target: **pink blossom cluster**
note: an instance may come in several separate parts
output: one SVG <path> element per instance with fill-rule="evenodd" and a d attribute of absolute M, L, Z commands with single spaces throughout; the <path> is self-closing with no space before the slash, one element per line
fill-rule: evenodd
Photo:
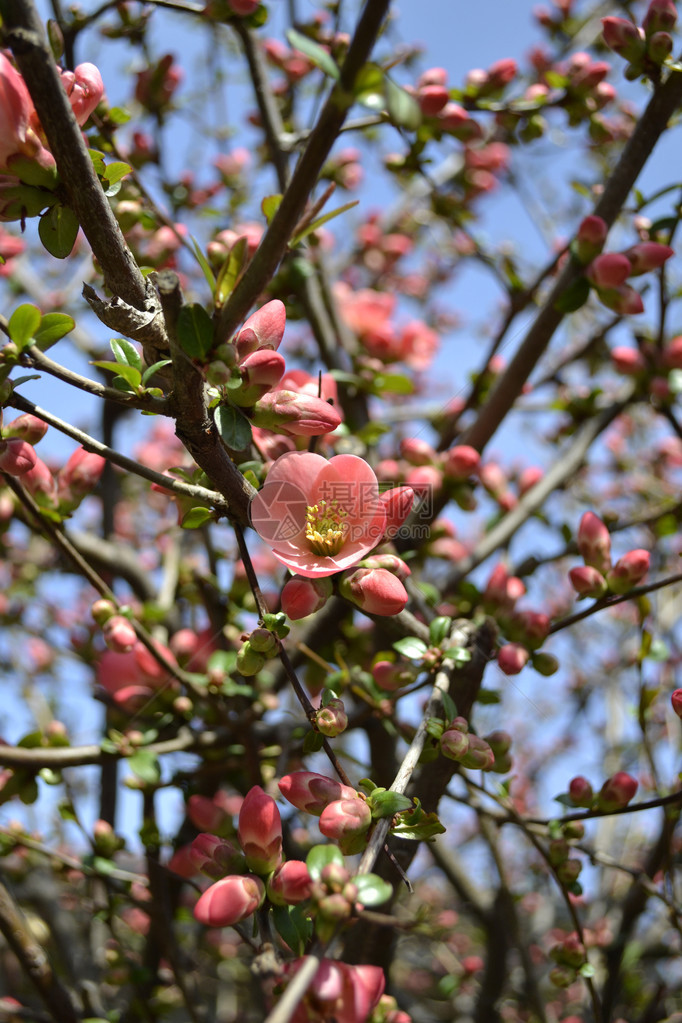
<path fill-rule="evenodd" d="M 413 320 L 398 329 L 392 320 L 397 302 L 395 294 L 368 289 L 354 290 L 345 282 L 339 282 L 333 287 L 342 318 L 356 335 L 363 349 L 382 364 L 401 361 L 411 368 L 419 371 L 427 369 L 438 349 L 439 341 L 437 334 L 420 320 Z"/>
<path fill-rule="evenodd" d="M 610 593 L 615 594 L 625 593 L 641 582 L 649 570 L 650 562 L 650 555 L 648 551 L 640 549 L 631 549 L 612 565 L 611 552 L 611 537 L 608 529 L 601 519 L 592 512 L 587 512 L 582 516 L 577 535 L 577 545 L 585 565 L 571 569 L 569 573 L 570 582 L 580 598 L 590 597 L 598 599 Z"/>
<path fill-rule="evenodd" d="M 542 674 L 551 675 L 557 670 L 557 662 L 553 655 L 540 650 L 549 633 L 551 617 L 543 612 L 516 609 L 516 603 L 526 592 L 525 586 L 520 578 L 510 575 L 505 565 L 501 562 L 494 567 L 482 595 L 483 608 L 494 615 L 500 628 L 510 642 L 504 643 L 498 651 L 497 664 L 506 675 L 518 674 L 531 659 L 533 667 Z"/>
<path fill-rule="evenodd" d="M 673 40 L 670 34 L 676 23 L 677 12 L 674 0 L 651 0 L 640 26 L 628 19 L 615 16 L 602 18 L 603 39 L 607 46 L 628 62 L 625 73 L 627 78 L 634 79 L 645 73 L 655 78 L 660 72 L 660 66 L 670 57 L 673 47 Z"/>
<path fill-rule="evenodd" d="M 456 717 L 447 726 L 439 740 L 440 751 L 446 757 L 455 761 L 465 768 L 494 772 L 501 774 L 508 773 L 513 765 L 509 751 L 513 742 L 508 734 L 500 731 L 483 738 L 469 731 L 469 723 L 462 717 Z"/>
<path fill-rule="evenodd" d="M 668 378 L 672 370 L 682 370 L 682 335 L 678 335 L 669 340 L 662 348 L 643 339 L 639 343 L 637 348 L 626 346 L 616 346 L 611 351 L 611 357 L 614 367 L 621 373 L 627 376 L 642 377 L 643 381 L 655 396 L 662 399 L 669 399 L 672 393 Z"/>
<path fill-rule="evenodd" d="M 599 792 L 595 794 L 589 781 L 582 776 L 576 776 L 570 781 L 568 795 L 575 806 L 587 809 L 597 809 L 608 812 L 624 808 L 630 803 L 638 788 L 638 781 L 625 772 L 619 771 L 606 779 Z"/>

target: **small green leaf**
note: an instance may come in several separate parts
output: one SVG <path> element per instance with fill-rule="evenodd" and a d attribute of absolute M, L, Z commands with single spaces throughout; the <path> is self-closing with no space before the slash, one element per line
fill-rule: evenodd
<path fill-rule="evenodd" d="M 388 113 L 393 124 L 409 131 L 416 131 L 421 124 L 422 120 L 421 110 L 416 99 L 391 80 L 388 76 L 384 76 L 384 92 Z"/>
<path fill-rule="evenodd" d="M 99 368 L 112 371 L 116 373 L 118 377 L 122 379 L 128 387 L 122 389 L 137 388 L 141 382 L 141 373 L 137 368 L 115 362 L 95 361 L 90 364 Z M 114 385 L 119 386 L 113 381 Z"/>
<path fill-rule="evenodd" d="M 562 805 L 567 807 L 574 808 L 576 804 L 574 802 L 568 793 L 563 793 L 553 798 Z"/>
<path fill-rule="evenodd" d="M 121 161 L 110 163 L 105 167 L 104 180 L 111 186 L 121 181 L 126 175 L 130 173 L 132 169 L 130 165 Z"/>
<path fill-rule="evenodd" d="M 439 645 L 448 637 L 452 624 L 452 619 L 447 616 L 439 616 L 432 620 L 429 626 L 429 636 L 432 644 Z"/>
<path fill-rule="evenodd" d="M 380 790 L 371 795 L 368 801 L 372 812 L 372 817 L 376 819 L 391 817 L 397 813 L 406 810 L 412 806 L 412 800 L 408 797 L 402 794 L 388 790 Z"/>
<path fill-rule="evenodd" d="M 216 284 L 215 296 L 216 308 L 221 308 L 234 289 L 246 263 L 248 252 L 248 243 L 246 237 L 240 237 L 233 245 L 228 256 L 219 273 Z"/>
<path fill-rule="evenodd" d="M 210 265 L 198 243 L 194 238 L 191 238 L 191 244 L 195 257 L 201 268 L 205 278 L 213 295 L 215 292 L 216 283 L 214 273 Z"/>
<path fill-rule="evenodd" d="M 570 313 L 575 311 L 582 307 L 587 301 L 589 297 L 590 289 L 589 283 L 585 277 L 579 277 L 570 285 L 556 301 L 553 306 L 558 312 L 565 313 Z"/>
<path fill-rule="evenodd" d="M 354 93 L 356 101 L 369 109 L 380 112 L 384 109 L 384 72 L 377 64 L 368 63 L 361 69 L 356 78 L 354 88 Z"/>
<path fill-rule="evenodd" d="M 213 346 L 213 327 L 211 319 L 202 305 L 196 303 L 184 305 L 181 309 L 177 321 L 177 331 L 179 343 L 183 350 L 190 358 L 203 361 Z"/>
<path fill-rule="evenodd" d="M 40 351 L 45 351 L 75 328 L 75 320 L 67 314 L 56 312 L 51 312 L 43 315 L 39 328 L 34 332 L 34 339 Z"/>
<path fill-rule="evenodd" d="M 370 873 L 366 874 L 358 875 L 353 878 L 353 884 L 357 887 L 358 893 L 358 900 L 363 906 L 370 907 L 380 905 L 387 901 L 393 895 L 393 889 L 390 883 L 389 883 L 377 875 Z"/>
<path fill-rule="evenodd" d="M 106 170 L 104 160 L 104 154 L 98 150 L 90 149 L 88 151 L 95 171 L 98 176 L 103 176 Z"/>
<path fill-rule="evenodd" d="M 476 701 L 484 705 L 493 705 L 501 703 L 501 698 L 499 690 L 483 688 L 479 691 Z"/>
<path fill-rule="evenodd" d="M 330 844 L 313 846 L 308 853 L 306 859 L 306 864 L 310 875 L 313 880 L 319 880 L 322 872 L 325 867 L 331 864 L 344 866 L 344 857 L 340 850 L 337 846 Z"/>
<path fill-rule="evenodd" d="M 339 69 L 332 57 L 323 47 L 306 36 L 293 29 L 289 29 L 286 33 L 287 40 L 292 47 L 307 56 L 313 64 L 334 80 L 338 80 L 340 75 Z"/>
<path fill-rule="evenodd" d="M 155 785 L 160 781 L 161 776 L 158 758 L 156 754 L 150 750 L 144 749 L 137 749 L 128 759 L 128 763 L 132 771 L 145 783 Z"/>
<path fill-rule="evenodd" d="M 79 228 L 79 222 L 74 212 L 67 206 L 57 204 L 48 209 L 39 219 L 39 234 L 42 244 L 49 253 L 57 258 L 63 259 L 70 255 L 76 240 Z"/>
<path fill-rule="evenodd" d="M 380 373 L 375 377 L 372 389 L 374 393 L 379 396 L 383 393 L 406 395 L 414 393 L 414 383 L 410 378 L 403 374 L 388 374 Z"/>
<path fill-rule="evenodd" d="M 404 657 L 414 660 L 420 660 L 428 648 L 426 644 L 422 640 L 417 637 L 405 637 L 393 643 L 393 648 Z"/>
<path fill-rule="evenodd" d="M 251 426 L 248 420 L 238 409 L 231 405 L 220 405 L 215 409 L 214 420 L 220 436 L 226 447 L 235 451 L 240 451 L 247 447 L 251 442 L 252 437 Z"/>
<path fill-rule="evenodd" d="M 456 705 L 449 693 L 445 692 L 441 692 L 441 700 L 446 721 L 448 723 L 452 722 L 457 715 L 457 710 Z"/>
<path fill-rule="evenodd" d="M 115 359 L 117 363 L 134 367 L 141 371 L 142 369 L 142 359 L 136 347 L 130 340 L 120 338 L 110 340 L 110 347 Z"/>
<path fill-rule="evenodd" d="M 278 193 L 264 197 L 261 203 L 261 209 L 265 217 L 268 224 L 269 224 L 277 211 L 281 203 L 283 197 L 281 193 Z"/>
<path fill-rule="evenodd" d="M 164 367 L 171 364 L 173 360 L 167 359 L 162 359 L 152 364 L 151 366 L 147 367 L 142 375 L 141 382 L 144 385 L 152 378 L 154 374 Z"/>
<path fill-rule="evenodd" d="M 303 743 L 302 748 L 304 754 L 309 755 L 318 752 L 323 748 L 324 742 L 324 736 L 319 732 L 311 730 L 306 733 Z"/>
<path fill-rule="evenodd" d="M 312 936 L 313 930 L 313 923 L 302 906 L 274 906 L 272 910 L 272 918 L 275 929 L 295 955 L 300 956 L 304 953 L 307 943 Z"/>
<path fill-rule="evenodd" d="M 23 304 L 16 309 L 11 316 L 8 325 L 9 338 L 21 349 L 25 348 L 33 338 L 41 323 L 42 315 L 39 309 L 31 304 Z"/>
<path fill-rule="evenodd" d="M 202 526 L 208 521 L 212 519 L 213 514 L 210 508 L 197 506 L 190 509 L 183 517 L 180 524 L 184 529 L 196 529 Z"/>
<path fill-rule="evenodd" d="M 345 204 L 342 206 L 319 217 L 309 224 L 299 233 L 290 239 L 288 244 L 289 248 L 295 248 L 299 243 L 325 223 L 333 219 L 357 205 L 359 201 L 355 200 Z"/>

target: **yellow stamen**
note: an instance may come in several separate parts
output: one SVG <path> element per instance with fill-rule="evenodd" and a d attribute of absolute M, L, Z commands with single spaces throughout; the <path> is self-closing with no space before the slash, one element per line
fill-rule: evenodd
<path fill-rule="evenodd" d="M 347 525 L 343 520 L 348 513 L 344 510 L 339 508 L 336 500 L 328 502 L 322 501 L 315 505 L 307 507 L 306 518 L 306 538 L 312 551 L 321 556 L 332 556 L 338 553 L 343 546 L 348 529 Z"/>

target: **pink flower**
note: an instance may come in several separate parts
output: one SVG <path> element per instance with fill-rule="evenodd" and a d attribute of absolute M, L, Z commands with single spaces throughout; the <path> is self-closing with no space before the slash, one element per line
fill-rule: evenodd
<path fill-rule="evenodd" d="M 211 927 L 221 927 L 230 926 L 250 916 L 262 902 L 265 894 L 265 887 L 260 879 L 251 875 L 245 876 L 230 875 L 216 882 L 203 893 L 194 907 L 194 916 L 199 922 Z"/>
<path fill-rule="evenodd" d="M 381 493 L 379 499 L 386 513 L 386 537 L 393 538 L 398 532 L 411 512 L 414 501 L 414 490 L 408 486 L 400 486 Z"/>
<path fill-rule="evenodd" d="M 291 1023 L 321 1023 L 332 1019 L 336 1023 L 366 1023 L 382 996 L 385 985 L 384 973 L 380 967 L 368 965 L 351 965 L 340 961 L 322 960 L 311 985 L 291 1019 Z M 287 973 L 293 976 L 305 961 L 305 956 L 287 967 Z"/>
<path fill-rule="evenodd" d="M 671 703 L 674 713 L 682 720 L 682 689 L 676 689 L 671 695 Z"/>
<path fill-rule="evenodd" d="M 426 370 L 430 365 L 439 347 L 440 342 L 437 333 L 420 321 L 409 321 L 400 332 L 398 357 L 410 367 L 418 371 Z"/>
<path fill-rule="evenodd" d="M 71 507 L 75 507 L 83 498 L 95 488 L 102 474 L 106 461 L 101 455 L 87 451 L 81 446 L 75 450 L 59 473 L 57 479 L 58 491 L 60 500 Z"/>
<path fill-rule="evenodd" d="M 7 168 L 9 158 L 19 154 L 36 160 L 44 167 L 54 166 L 54 161 L 51 155 L 43 146 L 31 124 L 31 115 L 37 121 L 32 101 L 23 78 L 4 54 L 0 53 L 0 167 Z"/>
<path fill-rule="evenodd" d="M 249 868 L 258 874 L 268 874 L 281 863 L 282 836 L 281 818 L 275 801 L 259 786 L 254 786 L 248 792 L 240 810 L 238 824 L 238 838 Z"/>
<path fill-rule="evenodd" d="M 229 870 L 236 870 L 243 866 L 243 858 L 239 852 L 233 844 L 213 834 L 201 833 L 191 843 L 189 851 L 189 858 L 195 870 L 203 873 L 214 880 L 222 879 Z"/>
<path fill-rule="evenodd" d="M 299 575 L 309 578 L 333 575 L 355 564 L 379 542 L 386 530 L 386 513 L 379 499 L 377 478 L 368 463 L 355 455 L 337 455 L 328 460 L 317 454 L 305 452 L 292 452 L 282 455 L 272 466 L 264 486 L 253 499 L 250 511 L 252 524 L 258 534 L 271 545 L 275 557 Z"/>
<path fill-rule="evenodd" d="M 93 63 L 83 63 L 75 68 L 75 72 L 65 71 L 59 68 L 62 84 L 69 99 L 74 114 L 79 125 L 84 125 L 90 115 L 97 107 L 104 93 L 104 85 L 98 68 Z"/>
<path fill-rule="evenodd" d="M 281 793 L 287 800 L 300 810 L 318 817 L 328 804 L 336 800 L 344 798 L 357 798 L 357 792 L 353 789 L 336 780 L 313 772 L 299 771 L 284 776 L 278 784 Z"/>

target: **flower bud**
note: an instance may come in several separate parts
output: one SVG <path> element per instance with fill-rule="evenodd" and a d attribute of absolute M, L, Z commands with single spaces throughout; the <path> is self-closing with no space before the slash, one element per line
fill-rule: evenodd
<path fill-rule="evenodd" d="M 540 674 L 544 676 L 549 677 L 555 674 L 559 667 L 559 661 L 555 656 L 547 652 L 541 651 L 533 651 L 531 658 L 532 667 Z"/>
<path fill-rule="evenodd" d="M 589 597 L 598 599 L 604 595 L 607 591 L 607 584 L 605 578 L 597 569 L 590 566 L 579 566 L 568 571 L 571 584 L 576 592 L 582 597 Z"/>
<path fill-rule="evenodd" d="M 112 615 L 104 624 L 102 628 L 104 639 L 108 648 L 118 653 L 127 653 L 131 651 L 137 642 L 137 637 L 134 629 L 130 621 L 121 615 Z"/>
<path fill-rule="evenodd" d="M 446 476 L 457 480 L 466 479 L 478 470 L 480 463 L 480 455 L 478 451 L 469 445 L 457 445 L 446 451 L 443 467 Z"/>
<path fill-rule="evenodd" d="M 618 346 L 611 350 L 611 358 L 616 369 L 625 375 L 634 376 L 642 372 L 646 369 L 647 365 L 646 361 L 642 353 L 637 349 L 624 346 Z"/>
<path fill-rule="evenodd" d="M 520 673 L 528 661 L 530 656 L 529 651 L 519 643 L 511 643 L 502 646 L 498 653 L 497 663 L 501 671 L 507 675 L 514 675 Z"/>
<path fill-rule="evenodd" d="M 265 304 L 248 318 L 234 340 L 235 347 L 240 361 L 255 351 L 262 349 L 278 349 L 284 334 L 286 322 L 286 312 L 284 304 L 280 300 L 276 299 Z"/>
<path fill-rule="evenodd" d="M 111 600 L 101 598 L 95 601 L 91 607 L 91 614 L 93 619 L 101 628 L 112 616 L 116 614 L 116 607 Z"/>
<path fill-rule="evenodd" d="M 650 271 L 658 269 L 670 258 L 674 255 L 674 250 L 668 246 L 654 242 L 641 242 L 628 249 L 623 253 L 631 264 L 630 276 L 637 276 Z"/>
<path fill-rule="evenodd" d="M 328 433 L 336 429 L 341 424 L 341 418 L 338 412 L 327 402 L 309 395 L 286 390 L 275 390 L 263 395 L 255 404 L 250 416 L 252 425 L 291 436 L 316 436 Z"/>
<path fill-rule="evenodd" d="M 641 295 L 629 285 L 624 284 L 616 288 L 599 290 L 599 300 L 605 306 L 620 315 L 636 315 L 645 311 Z"/>
<path fill-rule="evenodd" d="M 411 512 L 415 497 L 414 490 L 409 486 L 399 486 L 379 494 L 379 500 L 386 514 L 386 531 L 385 536 L 390 539 L 397 533 Z"/>
<path fill-rule="evenodd" d="M 615 593 L 624 593 L 639 583 L 649 570 L 650 564 L 650 552 L 640 549 L 633 549 L 620 558 L 608 573 L 606 579 L 610 590 Z"/>
<path fill-rule="evenodd" d="M 405 438 L 401 441 L 400 448 L 400 454 L 408 463 L 414 466 L 424 466 L 434 464 L 438 459 L 438 455 L 434 448 L 428 443 L 417 438 Z"/>
<path fill-rule="evenodd" d="M 401 581 L 389 571 L 380 569 L 359 569 L 343 574 L 339 586 L 339 594 L 369 613 L 385 616 L 392 616 L 403 610 L 408 601 L 408 595 Z"/>
<path fill-rule="evenodd" d="M 662 357 L 662 361 L 665 368 L 671 368 L 682 369 L 682 335 L 674 338 L 663 348 Z"/>
<path fill-rule="evenodd" d="M 643 31 L 630 21 L 620 17 L 606 17 L 601 19 L 604 43 L 612 50 L 631 63 L 638 64 L 643 57 L 645 48 Z"/>
<path fill-rule="evenodd" d="M 240 810 L 238 822 L 238 836 L 240 845 L 244 853 L 248 867 L 257 874 L 268 874 L 281 863 L 282 831 L 280 814 L 274 799 L 265 793 L 261 786 L 253 786 L 247 794 Z"/>
<path fill-rule="evenodd" d="M 0 473 L 18 477 L 30 472 L 35 466 L 38 460 L 32 445 L 21 439 L 0 440 Z"/>
<path fill-rule="evenodd" d="M 544 476 L 544 471 L 539 467 L 529 466 L 520 473 L 517 483 L 519 494 L 523 495 L 535 486 Z"/>
<path fill-rule="evenodd" d="M 512 737 L 507 731 L 497 730 L 485 736 L 485 740 L 492 750 L 496 757 L 508 753 L 512 745 Z"/>
<path fill-rule="evenodd" d="M 461 765 L 466 768 L 486 771 L 492 769 L 495 763 L 495 756 L 492 750 L 486 741 L 478 736 L 470 733 L 467 737 L 468 741 L 468 748 L 465 754 L 458 759 Z"/>
<path fill-rule="evenodd" d="M 449 101 L 449 91 L 442 85 L 430 84 L 419 88 L 417 95 L 417 99 L 423 115 L 427 117 L 432 117 L 437 115 L 446 105 Z"/>
<path fill-rule="evenodd" d="M 589 781 L 582 776 L 577 776 L 572 778 L 569 784 L 569 795 L 573 803 L 576 807 L 591 808 L 594 796 L 592 787 Z"/>
<path fill-rule="evenodd" d="M 671 696 L 671 702 L 673 710 L 678 717 L 682 720 L 682 689 L 676 689 Z"/>
<path fill-rule="evenodd" d="M 19 416 L 4 426 L 2 431 L 3 439 L 8 440 L 13 438 L 17 438 L 23 440 L 32 445 L 37 444 L 44 436 L 48 429 L 48 424 L 34 415 L 26 413 Z"/>
<path fill-rule="evenodd" d="M 631 273 L 631 265 L 628 257 L 620 253 L 602 253 L 593 260 L 586 269 L 585 276 L 594 286 L 600 289 L 614 289 L 622 285 Z"/>
<path fill-rule="evenodd" d="M 199 922 L 211 927 L 226 927 L 239 922 L 252 914 L 261 904 L 265 895 L 265 886 L 258 877 L 232 875 L 219 880 L 208 888 L 199 899 L 194 908 L 194 916 Z"/>
<path fill-rule="evenodd" d="M 344 799 L 357 799 L 357 791 L 336 780 L 313 772 L 303 771 L 297 771 L 285 776 L 278 783 L 280 791 L 285 798 L 301 811 L 317 816 L 332 802 Z"/>
<path fill-rule="evenodd" d="M 642 22 L 642 27 L 647 37 L 659 32 L 668 32 L 674 28 L 677 18 L 677 12 L 675 4 L 672 0 L 651 0 L 647 11 Z"/>
<path fill-rule="evenodd" d="M 203 832 L 217 833 L 231 823 L 231 816 L 224 807 L 218 804 L 216 799 L 200 794 L 192 794 L 187 801 L 187 815 L 194 826 Z"/>
<path fill-rule="evenodd" d="M 411 575 L 411 571 L 409 567 L 398 555 L 387 553 L 372 555 L 359 562 L 357 567 L 372 569 L 384 569 L 390 572 L 403 582 Z"/>
<path fill-rule="evenodd" d="M 311 894 L 312 880 L 305 862 L 298 860 L 288 860 L 278 867 L 268 882 L 267 889 L 268 896 L 272 902 L 278 905 L 295 905 L 308 899 Z"/>
<path fill-rule="evenodd" d="M 639 783 L 626 772 L 618 772 L 605 781 L 597 797 L 597 804 L 600 810 L 611 811 L 626 807 L 635 795 Z"/>
<path fill-rule="evenodd" d="M 611 560 L 610 561 L 611 540 L 609 532 L 604 523 L 593 512 L 585 512 L 581 519 L 577 536 L 577 545 L 580 553 L 584 560 L 586 565 L 591 566 L 604 573 L 610 568 Z"/>
<path fill-rule="evenodd" d="M 569 852 L 570 848 L 567 841 L 563 838 L 558 838 L 551 841 L 548 847 L 548 856 L 550 864 L 556 867 L 567 860 L 569 856 Z"/>
<path fill-rule="evenodd" d="M 334 590 L 330 577 L 315 579 L 294 576 L 285 583 L 281 595 L 281 609 L 293 622 L 301 619 L 323 608 Z"/>
<path fill-rule="evenodd" d="M 193 841 L 190 846 L 189 857 L 196 871 L 199 871 L 214 880 L 222 878 L 231 870 L 239 869 L 243 864 L 243 858 L 241 854 L 232 843 L 212 834 L 200 833 Z"/>
<path fill-rule="evenodd" d="M 371 811 L 366 801 L 357 797 L 355 798 L 336 800 L 325 807 L 320 816 L 319 825 L 320 831 L 326 837 L 337 843 L 343 855 L 350 855 L 362 851 L 366 846 L 366 835 L 372 822 Z"/>
<path fill-rule="evenodd" d="M 648 38 L 646 50 L 647 56 L 652 63 L 659 64 L 663 64 L 671 54 L 673 49 L 673 40 L 670 34 L 666 32 L 656 32 Z"/>
<path fill-rule="evenodd" d="M 332 738 L 342 733 L 348 727 L 348 719 L 342 699 L 332 699 L 326 706 L 317 710 L 315 716 L 315 726 L 319 732 L 328 737 Z"/>
<path fill-rule="evenodd" d="M 230 400 L 235 404 L 241 407 L 250 407 L 278 384 L 285 371 L 285 360 L 279 353 L 268 349 L 261 349 L 244 358 L 239 367 L 242 380 L 240 387 L 229 389 Z"/>
<path fill-rule="evenodd" d="M 278 651 L 278 644 L 277 637 L 267 628 L 260 627 L 253 630 L 249 637 L 248 641 L 251 648 L 258 653 L 262 653 L 266 656 L 272 656 Z"/>
<path fill-rule="evenodd" d="M 262 670 L 266 662 L 266 657 L 252 648 L 250 642 L 246 641 L 242 646 L 237 655 L 236 664 L 237 670 L 246 677 L 250 677 L 255 675 Z"/>
<path fill-rule="evenodd" d="M 450 728 L 442 734 L 440 741 L 440 751 L 446 757 L 455 761 L 460 762 L 467 752 L 469 748 L 469 737 L 467 733 L 456 729 Z"/>
<path fill-rule="evenodd" d="M 559 865 L 556 869 L 557 877 L 561 883 L 567 886 L 571 886 L 577 881 L 582 869 L 582 862 L 576 858 L 569 858 Z"/>
<path fill-rule="evenodd" d="M 379 661 L 372 666 L 372 675 L 377 686 L 384 691 L 389 692 L 395 691 L 412 683 L 416 677 L 414 669 L 406 662 Z"/>
<path fill-rule="evenodd" d="M 608 226 L 604 220 L 597 216 L 591 215 L 584 218 L 579 226 L 573 248 L 575 256 L 583 265 L 588 263 L 600 253 L 605 243 L 608 233 Z"/>

